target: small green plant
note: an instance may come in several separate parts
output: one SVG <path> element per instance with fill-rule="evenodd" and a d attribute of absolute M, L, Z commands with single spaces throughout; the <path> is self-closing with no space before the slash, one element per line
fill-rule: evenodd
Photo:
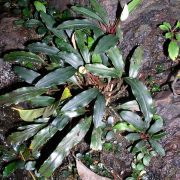
<path fill-rule="evenodd" d="M 151 151 L 155 151 L 161 155 L 164 155 L 164 151 L 158 143 L 159 131 L 162 131 L 162 119 L 156 119 L 156 112 L 152 98 L 149 92 L 144 84 L 137 79 L 143 58 L 143 50 L 139 45 L 135 50 L 130 60 L 129 72 L 125 72 L 126 63 L 117 45 L 119 38 L 117 32 L 107 25 L 107 13 L 103 7 L 95 0 L 90 0 L 91 4 L 91 8 L 85 8 L 73 5 L 72 10 L 79 12 L 85 16 L 85 18 L 66 20 L 59 24 L 53 16 L 46 11 L 43 7 L 36 4 L 41 20 L 35 21 L 41 24 L 45 29 L 42 41 L 29 44 L 26 50 L 10 52 L 4 56 L 4 60 L 15 63 L 14 70 L 26 83 L 26 86 L 0 96 L 0 105 L 13 105 L 13 108 L 18 111 L 21 118 L 26 123 L 10 135 L 8 138 L 16 151 L 21 144 L 25 143 L 30 154 L 25 160 L 25 168 L 30 171 L 34 171 L 37 177 L 50 177 L 53 173 L 62 163 L 65 157 L 68 156 L 73 147 L 80 143 L 92 126 L 93 130 L 90 136 L 90 149 L 97 151 L 101 151 L 104 143 L 103 136 L 107 123 L 107 118 L 106 109 L 110 109 L 117 114 L 116 125 L 112 128 L 116 131 L 121 130 L 131 133 L 125 137 L 131 142 L 133 140 L 132 148 L 129 150 L 135 153 L 144 153 L 145 158 Z M 128 17 L 129 13 L 139 1 L 133 1 L 124 7 L 120 20 L 124 20 Z M 43 150 L 50 142 L 57 144 L 40 164 L 38 162 L 43 155 Z M 129 86 L 136 100 L 129 101 L 127 86 Z M 63 131 L 63 138 L 59 138 L 57 142 L 53 142 L 53 137 Z M 28 103 L 31 108 L 28 109 L 21 106 L 22 101 Z M 105 32 L 101 22 L 106 28 Z M 124 103 L 125 96 L 128 100 Z M 3 170 L 7 170 L 7 165 Z M 131 139 L 132 136 L 137 139 Z"/>
<path fill-rule="evenodd" d="M 164 35 L 165 33 L 165 38 L 169 40 L 168 51 L 169 57 L 174 61 L 176 60 L 179 54 L 179 50 L 180 36 L 180 21 L 177 21 L 177 22 L 173 28 L 170 24 L 171 23 L 165 22 L 163 22 L 163 24 L 159 26 L 162 31 L 163 29 Z"/>

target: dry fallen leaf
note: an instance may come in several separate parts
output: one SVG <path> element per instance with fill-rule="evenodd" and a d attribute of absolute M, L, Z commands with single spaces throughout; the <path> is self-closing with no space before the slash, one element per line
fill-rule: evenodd
<path fill-rule="evenodd" d="M 77 170 L 79 175 L 82 180 L 110 180 L 109 178 L 103 177 L 96 174 L 86 167 L 81 161 L 76 159 L 76 164 Z"/>

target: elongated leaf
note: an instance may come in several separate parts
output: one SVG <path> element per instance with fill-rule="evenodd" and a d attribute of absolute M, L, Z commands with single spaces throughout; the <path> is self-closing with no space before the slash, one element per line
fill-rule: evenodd
<path fill-rule="evenodd" d="M 18 128 L 20 129 L 22 128 L 23 130 L 18 132 L 12 133 L 9 137 L 8 135 L 8 139 L 13 145 L 16 144 L 20 144 L 33 136 L 42 128 L 46 125 L 44 124 L 32 124 L 34 125 L 29 125 Z"/>
<path fill-rule="evenodd" d="M 22 120 L 31 122 L 32 121 L 37 118 L 43 115 L 43 113 L 45 109 L 45 108 L 32 109 L 28 110 L 20 109 L 16 108 L 12 108 L 18 111 L 20 116 Z"/>
<path fill-rule="evenodd" d="M 38 81 L 36 85 L 34 86 L 39 87 L 51 87 L 55 85 L 65 84 L 63 83 L 67 82 L 65 81 L 74 75 L 76 71 L 75 69 L 69 66 L 69 67 L 64 68 L 60 68 L 52 72 L 51 72 Z"/>
<path fill-rule="evenodd" d="M 116 124 L 113 128 L 113 129 L 115 132 L 118 131 L 123 131 L 121 132 L 126 131 L 130 132 L 136 130 L 136 128 L 131 125 L 130 125 L 126 122 L 120 122 Z"/>
<path fill-rule="evenodd" d="M 143 83 L 138 80 L 134 78 L 125 78 L 125 80 L 131 87 L 133 93 L 136 98 L 136 99 L 140 106 L 141 110 L 143 113 L 145 117 L 145 120 L 146 122 L 149 123 L 155 112 L 155 110 L 152 98 L 147 88 Z M 148 127 L 148 125 L 147 123 L 147 127 Z"/>
<path fill-rule="evenodd" d="M 60 37 L 62 38 L 56 38 L 55 41 L 57 48 L 61 50 L 62 51 L 70 52 L 75 53 L 77 53 L 77 51 L 73 48 L 71 44 L 65 40 L 63 39 L 65 38 Z"/>
<path fill-rule="evenodd" d="M 57 26 L 57 30 L 73 29 L 81 29 L 85 28 L 94 29 L 99 29 L 99 28 L 96 24 L 84 19 L 77 19 L 73 20 L 70 20 L 66 21 L 61 24 Z"/>
<path fill-rule="evenodd" d="M 78 117 L 79 116 L 85 114 L 86 110 L 84 107 L 82 108 L 80 108 L 74 111 L 66 111 L 65 110 L 64 115 L 70 118 Z"/>
<path fill-rule="evenodd" d="M 115 47 L 110 48 L 107 53 L 107 55 L 112 62 L 112 63 L 116 69 L 120 70 L 122 73 L 124 70 L 124 66 L 125 66 L 122 55 L 121 54 L 119 48 L 118 49 L 115 45 Z"/>
<path fill-rule="evenodd" d="M 119 39 L 117 36 L 110 34 L 108 35 L 103 36 L 99 41 L 98 41 L 96 46 L 94 50 L 94 53 L 103 53 L 108 50 L 112 47 L 116 45 Z"/>
<path fill-rule="evenodd" d="M 134 111 L 140 111 L 139 106 L 136 100 L 132 100 L 134 101 L 129 101 L 125 103 L 121 104 L 116 107 L 118 109 L 122 109 Z"/>
<path fill-rule="evenodd" d="M 142 0 L 133 0 L 128 4 L 128 8 L 130 14 L 139 4 L 140 4 Z"/>
<path fill-rule="evenodd" d="M 82 92 L 69 101 L 68 103 L 63 106 L 61 110 L 64 111 L 70 111 L 71 109 L 71 111 L 81 108 L 79 107 L 84 107 L 88 105 L 93 99 L 95 99 L 99 92 L 98 89 L 94 88 L 93 88 L 86 90 Z"/>
<path fill-rule="evenodd" d="M 75 37 L 77 44 L 78 47 L 81 54 L 83 58 L 86 63 L 90 63 L 90 54 L 88 48 L 85 44 L 86 41 L 85 41 L 87 37 L 86 37 L 85 33 L 80 30 L 77 30 L 75 33 Z"/>
<path fill-rule="evenodd" d="M 90 3 L 92 7 L 95 11 L 101 18 L 105 24 L 109 24 L 109 21 L 108 14 L 105 8 L 96 0 L 90 0 Z"/>
<path fill-rule="evenodd" d="M 143 58 L 143 49 L 141 47 L 137 47 L 134 52 L 132 57 L 131 58 L 130 62 L 129 77 L 136 78 L 139 72 L 140 68 L 142 64 Z"/>
<path fill-rule="evenodd" d="M 34 1 L 34 5 L 37 11 L 41 11 L 45 13 L 46 13 L 46 8 L 44 4 L 42 2 L 38 1 Z"/>
<path fill-rule="evenodd" d="M 94 19 L 100 22 L 104 23 L 104 22 L 101 17 L 98 16 L 95 11 L 89 8 L 78 6 L 72 6 L 72 8 L 71 6 L 72 10 L 76 12 L 89 17 L 93 19 L 94 21 Z"/>
<path fill-rule="evenodd" d="M 84 64 L 84 63 L 82 59 L 78 54 L 72 53 L 63 52 L 59 52 L 58 54 L 60 58 L 61 58 L 66 62 L 72 66 L 76 69 Z"/>
<path fill-rule="evenodd" d="M 124 120 L 136 127 L 141 130 L 145 129 L 144 128 L 144 123 L 141 118 L 140 116 L 133 112 L 129 111 L 122 111 L 120 114 L 120 115 L 122 118 Z"/>
<path fill-rule="evenodd" d="M 48 29 L 54 28 L 53 27 L 56 22 L 52 16 L 47 14 L 48 13 L 40 12 L 40 16 L 43 22 L 44 22 Z"/>
<path fill-rule="evenodd" d="M 101 151 L 102 149 L 103 141 L 102 140 L 102 136 L 103 132 L 101 127 L 96 128 L 94 127 L 91 137 L 91 141 L 90 148 L 93 150 L 97 151 Z"/>
<path fill-rule="evenodd" d="M 90 127 L 91 121 L 92 120 L 91 117 L 89 118 L 87 118 L 82 121 L 71 130 L 62 140 L 57 147 L 39 169 L 39 173 L 43 176 L 48 177 L 50 177 L 55 169 L 61 164 L 63 160 L 69 153 L 72 147 L 79 143 L 86 134 Z"/>
<path fill-rule="evenodd" d="M 160 116 L 156 121 L 155 119 L 154 125 L 153 123 L 148 131 L 148 133 L 153 134 L 154 134 L 160 131 L 161 129 L 162 131 L 163 125 L 163 120 Z"/>
<path fill-rule="evenodd" d="M 29 101 L 32 105 L 36 107 L 43 106 L 48 106 L 52 104 L 55 100 L 55 98 L 48 96 L 36 96 L 36 97 L 32 99 Z"/>
<path fill-rule="evenodd" d="M 0 96 L 0 105 L 6 104 L 8 105 L 10 104 L 23 102 L 29 100 L 46 92 L 48 90 L 44 88 L 28 87 L 22 87 L 24 88 L 20 88 L 4 95 Z"/>
<path fill-rule="evenodd" d="M 36 19 L 30 19 L 25 22 L 25 26 L 29 28 L 37 27 L 41 25 L 43 25 L 41 21 Z"/>
<path fill-rule="evenodd" d="M 125 138 L 129 141 L 135 141 L 140 139 L 141 138 L 139 133 L 129 133 Z"/>
<path fill-rule="evenodd" d="M 19 168 L 23 168 L 23 167 L 25 163 L 25 162 L 21 160 L 18 160 L 11 162 L 6 165 L 3 171 L 3 177 L 7 177 L 13 173 L 13 172 Z"/>
<path fill-rule="evenodd" d="M 100 94 L 99 94 L 96 101 L 95 102 L 94 108 L 93 121 L 95 128 L 97 128 L 103 125 L 104 123 L 102 122 L 105 111 L 106 101 L 104 95 Z"/>
<path fill-rule="evenodd" d="M 71 118 L 67 117 L 69 116 L 63 115 L 59 115 L 53 120 L 52 125 L 58 129 L 60 131 L 67 125 Z"/>
<path fill-rule="evenodd" d="M 58 130 L 57 128 L 51 125 L 48 126 L 40 130 L 34 137 L 30 145 L 30 149 L 32 150 L 32 154 L 36 157 L 39 156 L 40 151 L 39 153 L 39 151 L 44 145 L 47 141 L 53 137 Z"/>
<path fill-rule="evenodd" d="M 179 52 L 179 46 L 177 42 L 175 41 L 171 41 L 168 47 L 168 52 L 170 57 L 173 61 L 176 60 L 177 56 L 178 58 Z"/>
<path fill-rule="evenodd" d="M 11 52 L 5 55 L 4 58 L 7 61 L 13 62 L 12 61 L 24 64 L 27 63 L 33 63 L 40 64 L 44 63 L 43 59 L 39 56 L 33 53 L 24 51 L 13 51 L 15 52 Z"/>
<path fill-rule="evenodd" d="M 118 78 L 116 77 L 121 77 L 122 74 L 123 73 L 118 70 L 114 68 L 109 68 L 105 66 L 102 64 L 88 64 L 86 65 L 85 66 L 85 67 L 87 70 L 95 75 L 98 75 L 104 77 L 114 77 Z"/>
<path fill-rule="evenodd" d="M 150 143 L 152 147 L 156 152 L 162 156 L 165 156 L 165 150 L 163 148 L 157 141 L 153 140 L 149 140 Z"/>
<path fill-rule="evenodd" d="M 57 55 L 57 54 L 59 51 L 60 50 L 55 47 L 51 46 L 50 46 L 44 43 L 36 42 L 38 43 L 33 43 L 27 46 L 28 49 L 33 52 L 43 53 L 49 55 Z"/>
<path fill-rule="evenodd" d="M 23 67 L 17 66 L 15 66 L 14 69 L 15 73 L 19 75 L 18 76 L 24 80 L 28 83 L 32 83 L 39 75 L 40 77 L 40 74 L 34 71 Z"/>

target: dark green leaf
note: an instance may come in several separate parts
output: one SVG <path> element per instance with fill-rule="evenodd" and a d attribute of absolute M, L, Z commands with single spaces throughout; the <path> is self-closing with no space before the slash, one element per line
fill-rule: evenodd
<path fill-rule="evenodd" d="M 101 17 L 98 16 L 95 11 L 89 8 L 78 6 L 72 6 L 72 10 L 83 15 L 87 16 L 100 22 L 104 23 L 104 22 Z"/>
<path fill-rule="evenodd" d="M 36 158 L 40 152 L 39 151 L 44 145 L 47 141 L 53 137 L 58 130 L 57 128 L 51 125 L 48 126 L 40 130 L 34 137 L 31 143 L 30 148 L 32 151 L 32 153 Z"/>
<path fill-rule="evenodd" d="M 43 22 L 44 22 L 48 29 L 54 28 L 53 27 L 56 22 L 52 16 L 47 14 L 44 12 L 40 12 L 40 16 Z"/>
<path fill-rule="evenodd" d="M 141 130 L 145 129 L 144 128 L 144 124 L 145 125 L 140 116 L 133 112 L 129 111 L 122 111 L 120 114 L 120 115 L 122 118 L 124 120 L 136 127 Z"/>
<path fill-rule="evenodd" d="M 87 70 L 95 75 L 101 76 L 104 77 L 114 77 L 118 78 L 116 77 L 121 77 L 122 74 L 123 73 L 118 70 L 114 68 L 109 68 L 105 66 L 102 64 L 88 64 L 86 65 L 85 66 L 85 67 Z"/>
<path fill-rule="evenodd" d="M 37 107 L 42 106 L 43 107 L 44 106 L 48 106 L 52 104 L 55 100 L 55 98 L 48 96 L 36 96 L 36 97 L 32 99 L 29 101 L 32 105 Z"/>
<path fill-rule="evenodd" d="M 179 46 L 177 42 L 175 41 L 171 41 L 169 45 L 168 46 L 168 51 L 170 58 L 174 61 L 175 61 L 179 54 Z"/>
<path fill-rule="evenodd" d="M 141 110 L 143 113 L 145 117 L 145 121 L 148 123 L 149 123 L 152 118 L 155 111 L 154 104 L 151 96 L 146 86 L 141 82 L 135 78 L 125 78 L 125 80 L 131 87 L 133 93 L 136 98 L 136 99 L 140 106 Z M 147 124 L 147 128 L 149 125 L 149 124 Z"/>
<path fill-rule="evenodd" d="M 154 134 L 160 131 L 161 129 L 162 131 L 163 125 L 163 120 L 159 115 L 159 117 L 156 121 L 155 119 L 154 125 L 153 123 L 148 131 L 148 133 L 153 134 Z"/>
<path fill-rule="evenodd" d="M 29 28 L 32 28 L 37 27 L 42 25 L 42 22 L 36 19 L 29 19 L 31 20 L 27 20 L 25 23 L 25 26 Z"/>
<path fill-rule="evenodd" d="M 15 66 L 14 69 L 15 73 L 19 75 L 18 76 L 24 80 L 25 81 L 29 83 L 32 83 L 39 75 L 40 77 L 40 74 L 34 71 L 23 67 L 17 66 Z"/>
<path fill-rule="evenodd" d="M 117 36 L 110 34 L 108 35 L 106 35 L 101 38 L 100 39 L 97 43 L 97 44 L 94 50 L 94 53 L 103 53 L 108 50 L 112 47 L 116 45 L 119 39 Z"/>
<path fill-rule="evenodd" d="M 103 125 L 104 123 L 102 122 L 105 111 L 106 101 L 104 95 L 100 94 L 97 96 L 97 100 L 95 102 L 94 108 L 93 121 L 95 128 L 97 128 Z"/>
<path fill-rule="evenodd" d="M 110 59 L 112 62 L 112 63 L 116 69 L 120 70 L 122 73 L 124 70 L 124 66 L 125 66 L 122 55 L 121 54 L 119 49 L 115 46 L 116 47 L 112 47 L 112 48 L 108 50 L 107 55 Z"/>
<path fill-rule="evenodd" d="M 92 120 L 91 117 L 83 120 L 72 129 L 62 140 L 56 148 L 51 154 L 48 158 L 39 169 L 39 173 L 43 176 L 48 177 L 50 177 L 55 169 L 60 166 L 63 160 L 69 153 L 71 149 L 72 148 L 82 140 L 82 139 L 86 134 L 90 127 L 91 121 Z"/>
<path fill-rule="evenodd" d="M 96 24 L 84 19 L 77 19 L 73 20 L 69 20 L 64 22 L 58 26 L 57 27 L 58 30 L 73 29 L 81 29 L 86 28 L 95 29 L 99 29 L 99 28 Z"/>
<path fill-rule="evenodd" d="M 76 69 L 84 64 L 84 63 L 81 57 L 80 56 L 80 55 L 74 53 L 60 52 L 58 54 L 60 58 L 61 58 Z"/>
<path fill-rule="evenodd" d="M 43 59 L 41 59 L 41 57 L 35 54 L 30 52 L 20 51 L 13 51 L 15 52 L 10 52 L 10 53 L 5 55 L 4 58 L 6 61 L 10 61 L 10 62 L 12 61 L 24 64 L 27 63 L 33 63 L 40 64 L 44 63 Z"/>
<path fill-rule="evenodd" d="M 38 81 L 36 85 L 34 86 L 39 87 L 51 87 L 55 85 L 57 85 L 64 84 L 67 80 L 68 79 L 74 75 L 76 71 L 75 69 L 69 66 L 69 67 L 64 68 L 60 68 L 52 72 L 51 72 Z"/>
<path fill-rule="evenodd" d="M 64 38 L 56 38 L 55 41 L 57 48 L 61 50 L 62 51 L 70 52 L 75 53 L 77 53 L 77 51 L 73 48 L 71 44 L 65 41 Z"/>
<path fill-rule="evenodd" d="M 130 62 L 129 77 L 136 78 L 139 72 L 140 68 L 142 64 L 143 58 L 143 49 L 141 47 L 137 47 L 134 52 L 132 57 L 131 58 Z"/>
<path fill-rule="evenodd" d="M 60 131 L 67 125 L 71 118 L 65 115 L 59 115 L 53 120 L 52 125 L 54 126 Z"/>
<path fill-rule="evenodd" d="M 8 135 L 8 139 L 13 145 L 17 144 L 20 144 L 33 136 L 42 128 L 46 125 L 44 124 L 32 124 L 34 125 L 29 125 L 18 128 L 21 130 L 21 129 L 23 130 L 18 132 L 12 133 L 9 137 Z"/>
<path fill-rule="evenodd" d="M 19 89 L 18 89 L 4 95 L 0 96 L 0 105 L 5 104 L 10 104 L 17 103 L 15 104 L 29 100 L 46 92 L 48 90 L 44 88 L 28 87 L 24 87 Z"/>
<path fill-rule="evenodd" d="M 108 25 L 109 23 L 108 13 L 107 12 L 105 8 L 96 0 L 90 0 L 90 3 L 92 7 L 99 16 L 100 16 L 104 23 Z"/>
<path fill-rule="evenodd" d="M 75 37 L 76 39 L 77 45 L 83 58 L 86 63 L 90 63 L 90 54 L 88 48 L 85 44 L 86 36 L 84 32 L 80 30 L 77 30 L 75 33 Z"/>
<path fill-rule="evenodd" d="M 161 132 L 157 134 L 155 134 L 150 138 L 153 140 L 159 140 L 163 138 L 161 137 L 163 137 L 167 134 L 165 132 Z"/>
<path fill-rule="evenodd" d="M 103 132 L 101 127 L 96 128 L 94 127 L 91 137 L 91 141 L 90 148 L 93 150 L 97 151 L 101 151 L 102 149 L 103 141 L 102 140 L 102 136 Z"/>
<path fill-rule="evenodd" d="M 152 147 L 156 152 L 162 156 L 165 156 L 165 150 L 164 149 L 157 141 L 153 140 L 149 140 L 150 143 Z"/>
<path fill-rule="evenodd" d="M 81 108 L 79 107 L 84 107 L 88 105 L 93 99 L 95 99 L 99 92 L 98 89 L 94 88 L 93 88 L 86 90 L 82 92 L 69 101 L 68 103 L 63 106 L 61 110 L 64 111 L 71 111 Z"/>
<path fill-rule="evenodd" d="M 33 52 L 43 53 L 49 55 L 57 55 L 57 54 L 59 51 L 60 50 L 55 47 L 51 46 L 50 46 L 44 43 L 36 42 L 38 43 L 33 43 L 27 46 L 28 49 Z"/>
<path fill-rule="evenodd" d="M 11 174 L 16 170 L 19 168 L 22 168 L 24 166 L 25 162 L 20 160 L 16 160 L 16 161 L 11 162 L 6 165 L 3 171 L 3 177 L 7 177 Z"/>
<path fill-rule="evenodd" d="M 140 134 L 138 133 L 129 133 L 125 138 L 129 141 L 135 141 L 140 139 Z"/>

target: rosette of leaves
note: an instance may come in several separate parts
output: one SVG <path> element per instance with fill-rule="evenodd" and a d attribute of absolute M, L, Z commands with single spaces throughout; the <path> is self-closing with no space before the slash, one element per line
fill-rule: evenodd
<path fill-rule="evenodd" d="M 168 53 L 170 58 L 174 61 L 176 60 L 179 55 L 179 48 L 180 44 L 179 46 L 180 40 L 180 21 L 177 21 L 174 27 L 171 26 L 170 23 L 166 22 L 162 22 L 164 23 L 159 26 L 159 27 L 164 33 L 165 38 L 168 40 Z"/>
<path fill-rule="evenodd" d="M 34 170 L 36 167 L 36 175 L 50 177 L 55 170 L 61 165 L 65 157 L 70 153 L 71 149 L 81 141 L 87 133 L 92 125 L 93 129 L 90 137 L 91 141 L 90 147 L 94 150 L 101 150 L 103 142 L 102 139 L 103 130 L 106 125 L 106 108 L 110 107 L 114 99 L 120 101 L 126 89 L 124 83 L 130 86 L 136 99 L 136 103 L 140 106 L 139 113 L 143 114 L 144 119 L 139 121 L 141 117 L 134 113 L 131 108 L 132 102 L 127 102 L 125 111 L 120 112 L 120 116 L 132 126 L 134 126 L 134 131 L 139 133 L 145 129 L 148 130 L 151 126 L 151 121 L 155 112 L 152 99 L 147 89 L 137 78 L 141 65 L 143 57 L 143 51 L 141 47 L 136 48 L 130 62 L 129 72 L 125 73 L 125 62 L 117 45 L 119 38 L 114 34 L 106 34 L 95 24 L 85 19 L 83 21 L 83 25 L 71 24 L 66 21 L 55 27 L 56 22 L 52 16 L 40 10 L 40 16 L 44 25 L 51 34 L 52 38 L 48 39 L 43 39 L 43 41 L 34 43 L 28 45 L 26 51 L 14 51 L 4 56 L 5 61 L 15 62 L 14 70 L 27 84 L 26 86 L 15 90 L 0 97 L 0 105 L 13 105 L 13 108 L 18 111 L 20 116 L 27 124 L 19 127 L 17 131 L 11 134 L 8 138 L 12 145 L 17 147 L 26 141 L 32 157 L 26 159 L 28 170 Z M 43 155 L 43 150 L 59 133 L 63 133 L 63 138 L 59 138 L 59 142 L 52 142 L 56 145 L 51 151 L 43 162 L 35 164 Z M 25 101 L 31 108 L 18 107 Z M 121 104 L 117 104 L 114 108 L 118 110 L 123 108 Z M 77 18 L 73 22 L 80 22 Z"/>

